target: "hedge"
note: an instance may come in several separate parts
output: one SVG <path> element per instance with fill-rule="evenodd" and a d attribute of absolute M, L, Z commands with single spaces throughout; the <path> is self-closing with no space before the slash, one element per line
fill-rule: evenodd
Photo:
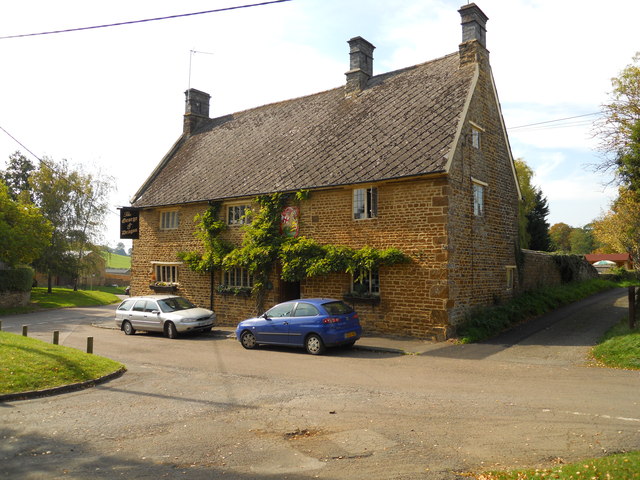
<path fill-rule="evenodd" d="M 0 270 L 0 292 L 13 291 L 24 291 L 22 292 L 30 291 L 32 287 L 33 277 L 33 271 L 29 268 L 15 268 L 17 269 L 5 270 Z"/>

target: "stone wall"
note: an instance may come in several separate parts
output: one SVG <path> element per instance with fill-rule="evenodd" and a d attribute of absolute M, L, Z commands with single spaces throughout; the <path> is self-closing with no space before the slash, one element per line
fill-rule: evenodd
<path fill-rule="evenodd" d="M 487 305 L 512 296 L 516 286 L 511 287 L 508 282 L 509 274 L 515 270 L 516 258 L 518 203 L 518 191 L 513 163 L 491 74 L 486 50 L 477 51 L 480 63 L 468 65 L 464 68 L 476 68 L 476 87 L 470 99 L 465 121 L 461 128 L 460 141 L 454 154 L 449 173 L 450 184 L 449 233 L 449 279 L 450 291 L 448 324 L 453 326 L 463 319 L 469 308 L 478 305 Z M 484 211 L 478 216 L 474 211 L 474 184 L 482 187 L 484 194 Z"/>
<path fill-rule="evenodd" d="M 31 295 L 31 291 L 23 292 L 10 292 L 5 291 L 0 293 L 0 308 L 8 308 L 24 306 L 28 305 L 30 301 Z"/>
<path fill-rule="evenodd" d="M 300 203 L 300 235 L 312 238 L 322 244 L 342 245 L 358 249 L 366 245 L 381 249 L 396 247 L 412 258 L 411 263 L 381 268 L 380 273 L 380 303 L 354 302 L 366 331 L 421 337 L 442 336 L 446 328 L 447 310 L 447 230 L 447 179 L 441 178 L 408 180 L 378 184 L 378 218 L 359 220 L 352 219 L 353 188 L 340 188 L 312 191 L 309 199 Z M 201 250 L 200 242 L 193 235 L 195 228 L 194 216 L 205 211 L 207 204 L 178 206 L 180 222 L 177 230 L 161 231 L 159 227 L 161 208 L 140 211 L 140 239 L 134 241 L 132 260 L 132 295 L 150 294 L 154 262 L 179 263 L 177 252 L 191 250 Z M 216 293 L 221 280 L 220 271 L 213 274 L 213 295 L 210 275 L 197 274 L 180 263 L 178 269 L 179 287 L 177 292 L 204 307 L 214 306 L 220 325 L 232 326 L 256 313 L 255 299 L 246 296 Z M 347 274 L 334 274 L 308 279 L 300 283 L 300 296 L 341 298 L 350 291 L 351 277 Z M 274 273 L 265 303 L 268 307 L 282 300 L 283 286 Z M 241 242 L 242 227 L 230 225 L 222 236 L 238 246 Z M 220 217 L 225 218 L 227 204 L 223 204 Z"/>
<path fill-rule="evenodd" d="M 518 294 L 529 291 L 548 286 L 557 286 L 568 281 L 584 281 L 589 279 L 598 277 L 597 270 L 583 257 L 572 255 L 556 256 L 550 253 L 527 250 L 522 250 L 522 264 L 519 274 Z M 573 264 L 572 273 L 569 278 L 563 278 L 563 274 L 560 262 L 555 258 L 562 257 L 566 259 L 571 259 Z"/>

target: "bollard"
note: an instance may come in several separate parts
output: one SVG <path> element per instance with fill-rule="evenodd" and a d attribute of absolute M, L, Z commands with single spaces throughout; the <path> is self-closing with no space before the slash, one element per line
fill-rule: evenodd
<path fill-rule="evenodd" d="M 22 336 L 28 337 L 28 327 L 27 325 L 23 325 L 22 328 Z"/>
<path fill-rule="evenodd" d="M 87 353 L 92 354 L 93 352 L 93 337 L 87 337 Z"/>
<path fill-rule="evenodd" d="M 0 320 L 0 331 L 2 331 L 2 320 Z"/>
<path fill-rule="evenodd" d="M 53 343 L 54 345 L 58 345 L 59 343 L 59 331 L 54 331 L 53 334 Z"/>
<path fill-rule="evenodd" d="M 632 330 L 635 328 L 635 319 L 636 315 L 635 306 L 636 297 L 635 286 L 629 286 L 628 289 L 629 314 L 629 329 Z"/>

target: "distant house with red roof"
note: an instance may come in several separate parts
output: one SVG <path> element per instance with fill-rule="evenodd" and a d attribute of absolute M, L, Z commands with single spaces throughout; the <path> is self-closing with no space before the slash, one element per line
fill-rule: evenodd
<path fill-rule="evenodd" d="M 586 254 L 585 259 L 597 269 L 600 273 L 613 267 L 622 267 L 628 270 L 633 270 L 633 261 L 629 253 L 605 254 L 598 254 Z"/>

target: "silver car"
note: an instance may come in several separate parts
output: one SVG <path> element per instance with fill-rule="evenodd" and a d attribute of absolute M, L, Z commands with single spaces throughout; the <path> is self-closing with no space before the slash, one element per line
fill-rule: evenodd
<path fill-rule="evenodd" d="M 176 338 L 179 333 L 210 331 L 215 323 L 215 313 L 210 310 L 197 307 L 183 297 L 172 295 L 151 295 L 147 296 L 134 297 L 124 300 L 116 309 L 115 321 L 118 328 L 130 336 L 137 330 L 162 332 L 169 338 Z"/>

